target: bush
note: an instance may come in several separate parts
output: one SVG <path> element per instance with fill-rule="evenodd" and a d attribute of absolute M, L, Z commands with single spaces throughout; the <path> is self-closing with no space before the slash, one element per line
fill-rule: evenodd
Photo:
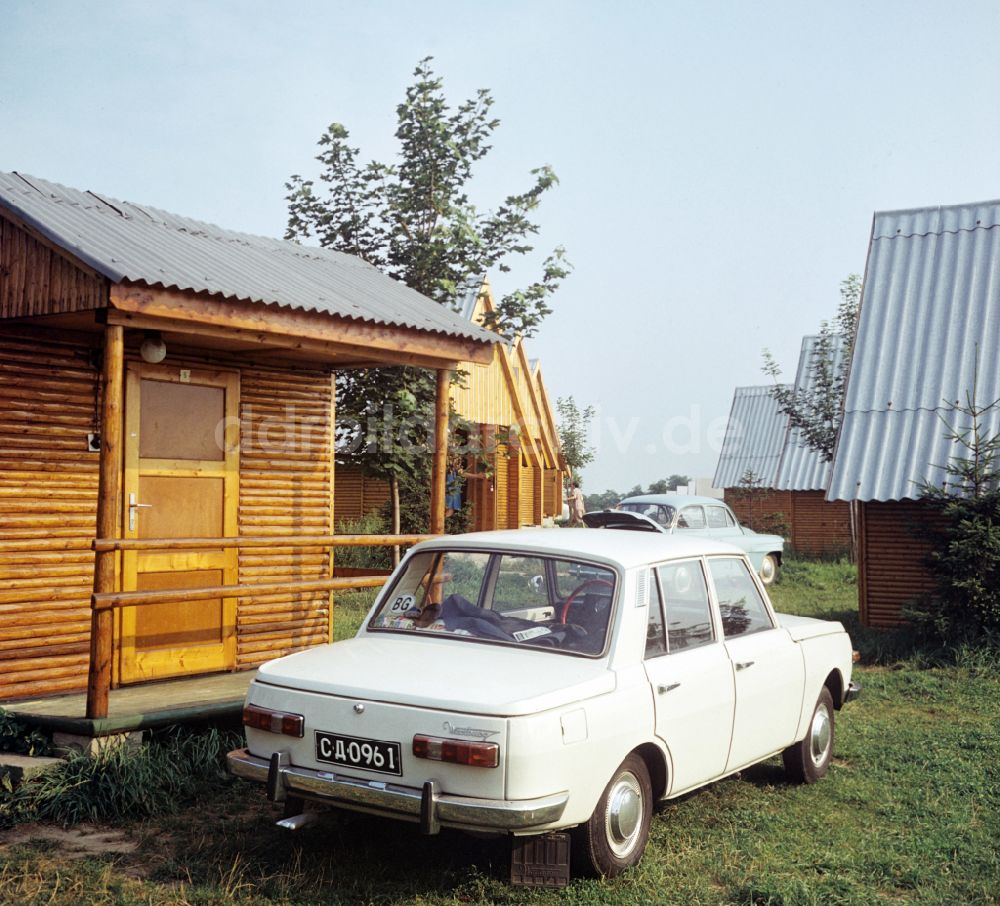
<path fill-rule="evenodd" d="M 49 754 L 50 748 L 50 742 L 47 736 L 36 728 L 29 728 L 4 710 L 0 709 L 0 752 L 11 752 L 17 754 L 33 756 L 43 756 Z"/>
<path fill-rule="evenodd" d="M 362 569 L 391 569 L 391 547 L 336 547 L 334 558 L 335 567 Z M 389 534 L 388 521 L 384 515 L 378 512 L 372 512 L 354 520 L 341 520 L 337 526 L 337 534 Z"/>

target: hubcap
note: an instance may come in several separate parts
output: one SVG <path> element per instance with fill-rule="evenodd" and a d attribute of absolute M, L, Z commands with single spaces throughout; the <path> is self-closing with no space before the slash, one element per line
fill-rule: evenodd
<path fill-rule="evenodd" d="M 631 772 L 626 772 L 616 779 L 608 796 L 605 826 L 609 846 L 616 855 L 621 857 L 627 854 L 635 844 L 641 825 L 643 812 L 642 791 L 637 779 Z"/>
<path fill-rule="evenodd" d="M 761 578 L 765 583 L 769 582 L 774 578 L 775 572 L 775 565 L 773 559 L 769 556 L 765 556 L 762 562 L 760 573 Z"/>
<path fill-rule="evenodd" d="M 810 751 L 813 764 L 820 765 L 824 761 L 831 742 L 831 728 L 830 715 L 825 707 L 821 707 L 814 715 L 811 728 L 810 741 Z"/>

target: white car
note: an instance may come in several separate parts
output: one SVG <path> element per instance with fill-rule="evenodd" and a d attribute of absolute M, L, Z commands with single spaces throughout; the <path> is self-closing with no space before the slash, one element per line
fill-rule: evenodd
<path fill-rule="evenodd" d="M 228 754 L 232 774 L 265 784 L 271 800 L 288 802 L 286 827 L 313 821 L 316 803 L 415 821 L 426 834 L 444 827 L 514 835 L 515 853 L 556 852 L 562 862 L 567 848 L 538 846 L 534 836 L 574 829 L 570 836 L 577 863 L 596 875 L 613 876 L 639 861 L 647 843 L 653 802 L 670 799 L 782 752 L 791 778 L 811 783 L 827 773 L 834 744 L 834 713 L 859 690 L 851 681 L 852 645 L 840 623 L 774 614 L 765 589 L 742 551 L 720 541 L 649 533 L 526 529 L 443 537 L 414 546 L 391 577 L 355 638 L 267 662 L 249 686 L 244 713 L 247 747 Z M 531 883 L 555 869 L 546 862 Z"/>

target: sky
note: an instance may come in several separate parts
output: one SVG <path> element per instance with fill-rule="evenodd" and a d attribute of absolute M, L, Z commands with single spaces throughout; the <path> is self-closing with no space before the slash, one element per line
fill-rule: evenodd
<path fill-rule="evenodd" d="M 418 61 L 429 55 L 454 105 L 486 87 L 501 125 L 471 187 L 471 199 L 484 211 L 531 184 L 531 169 L 549 163 L 561 181 L 539 207 L 536 252 L 509 274 L 489 275 L 498 295 L 534 279 L 550 249 L 564 245 L 574 270 L 551 301 L 553 311 L 526 347 L 539 360 L 551 400 L 568 397 L 597 411 L 589 431 L 595 459 L 581 474 L 584 491 L 625 490 L 674 474 L 712 477 L 735 386 L 763 384 L 762 349 L 768 348 L 793 380 L 801 340 L 837 311 L 840 281 L 864 270 L 873 212 L 1000 198 L 1000 4 L 994 0 L 882 0 L 718 2 L 551 0 L 296 1 L 0 0 L 0 171 L 15 171 L 261 235 L 282 236 L 287 220 L 285 183 L 291 175 L 318 176 L 317 141 L 330 122 L 344 123 L 364 159 L 393 160 L 395 113 Z"/>

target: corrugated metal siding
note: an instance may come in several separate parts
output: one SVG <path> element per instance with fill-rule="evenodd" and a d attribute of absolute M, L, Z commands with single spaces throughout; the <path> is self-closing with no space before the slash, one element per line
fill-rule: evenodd
<path fill-rule="evenodd" d="M 107 304 L 109 285 L 107 281 L 88 274 L 48 248 L 8 220 L 0 216 L 0 318 L 16 318 L 104 308 Z"/>
<path fill-rule="evenodd" d="M 889 502 L 868 502 L 861 507 L 862 521 L 859 581 L 859 606 L 862 623 L 871 627 L 890 628 L 903 622 L 902 607 L 932 588 L 932 582 L 922 563 L 930 550 L 930 545 L 914 535 L 914 527 L 932 518 L 928 506 L 920 501 L 905 500 Z"/>
<path fill-rule="evenodd" d="M 330 314 L 375 324 L 410 328 L 494 343 L 498 336 L 469 323 L 461 315 L 425 297 L 355 257 L 335 251 L 239 233 L 149 207 L 121 201 L 15 173 L 0 173 L 0 206 L 115 283 L 127 281 Z"/>
<path fill-rule="evenodd" d="M 761 487 L 771 487 L 774 482 L 785 436 L 787 417 L 780 412 L 777 403 L 771 395 L 771 385 L 736 388 L 713 485 L 718 488 L 737 487 L 746 472 L 751 470 Z"/>
<path fill-rule="evenodd" d="M 972 392 L 978 355 L 978 401 L 985 404 L 1000 397 L 1000 201 L 968 205 L 876 214 L 873 226 L 857 340 L 845 403 L 845 415 L 832 472 L 828 497 L 843 500 L 882 501 L 918 498 L 920 481 L 940 484 L 946 476 L 943 467 L 959 450 L 946 438 L 941 416 L 958 425 L 941 400 L 959 401 Z M 1000 411 L 995 410 L 984 419 L 985 432 L 1000 433 Z"/>
<path fill-rule="evenodd" d="M 820 453 L 807 446 L 802 438 L 800 429 L 791 425 L 789 421 L 774 485 L 776 489 L 795 491 L 826 490 L 831 463 L 824 461 Z M 796 391 L 809 392 L 813 387 L 820 351 L 819 347 L 820 337 L 814 335 L 803 338 L 795 382 Z M 835 336 L 833 341 L 831 369 L 834 375 L 841 366 L 844 352 L 843 337 Z"/>
<path fill-rule="evenodd" d="M 89 363 L 90 347 L 55 338 L 23 339 L 0 333 L 0 535 L 4 539 L 0 549 L 0 699 L 83 690 L 87 682 L 94 555 L 89 546 L 95 534 L 98 487 L 98 454 L 86 452 L 86 433 L 98 431 L 98 373 Z M 32 549 L 34 540 L 64 539 L 71 549 L 55 552 Z"/>

